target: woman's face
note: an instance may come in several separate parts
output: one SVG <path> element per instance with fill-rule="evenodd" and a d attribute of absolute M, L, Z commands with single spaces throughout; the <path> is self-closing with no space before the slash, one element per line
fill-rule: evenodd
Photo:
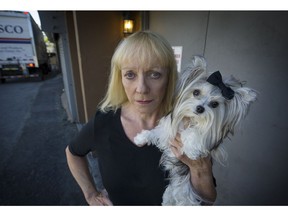
<path fill-rule="evenodd" d="M 168 81 L 168 71 L 164 68 L 159 66 L 156 61 L 151 63 L 150 66 L 146 65 L 138 64 L 137 60 L 123 64 L 121 69 L 122 83 L 126 93 L 128 99 L 131 105 L 138 111 L 142 114 L 152 114 L 158 112 L 161 104 L 165 95 Z"/>

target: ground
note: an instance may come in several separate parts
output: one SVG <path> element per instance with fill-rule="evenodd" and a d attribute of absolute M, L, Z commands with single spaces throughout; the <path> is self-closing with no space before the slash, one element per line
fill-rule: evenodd
<path fill-rule="evenodd" d="M 63 91 L 63 83 L 61 75 L 57 75 L 44 81 L 11 81 L 0 85 L 1 114 L 0 125 L 0 205 L 86 205 L 82 192 L 72 176 L 67 165 L 65 153 L 65 148 L 69 142 L 77 132 L 76 125 L 67 120 L 67 115 L 61 104 L 61 95 Z"/>

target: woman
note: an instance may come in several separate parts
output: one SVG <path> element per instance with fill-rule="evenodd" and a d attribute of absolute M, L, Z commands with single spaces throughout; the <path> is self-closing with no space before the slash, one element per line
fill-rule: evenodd
<path fill-rule="evenodd" d="M 81 188 L 89 205 L 160 205 L 162 201 L 162 196 L 167 184 L 166 175 L 159 165 L 161 153 L 155 146 L 136 146 L 133 142 L 133 138 L 144 129 L 153 129 L 157 124 L 159 119 L 171 111 L 173 104 L 173 95 L 177 79 L 177 70 L 173 50 L 167 41 L 160 35 L 148 31 L 138 32 L 123 40 L 118 46 L 111 60 L 111 71 L 108 89 L 107 93 L 93 119 L 86 124 L 77 136 L 66 149 L 67 161 L 72 174 Z M 201 197 L 209 203 L 213 203 L 216 198 L 216 190 L 213 182 L 212 165 L 209 157 L 196 160 L 191 160 L 179 152 L 182 144 L 178 136 L 171 143 L 172 150 L 179 160 L 189 166 L 191 174 L 191 184 Z M 84 156 L 92 151 L 97 155 L 104 185 L 109 196 L 97 191 L 94 185 Z"/>

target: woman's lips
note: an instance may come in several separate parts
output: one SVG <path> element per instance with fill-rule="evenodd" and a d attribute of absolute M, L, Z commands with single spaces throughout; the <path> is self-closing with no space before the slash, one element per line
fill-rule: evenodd
<path fill-rule="evenodd" d="M 154 100 L 136 100 L 136 102 L 142 105 L 149 104 Z"/>

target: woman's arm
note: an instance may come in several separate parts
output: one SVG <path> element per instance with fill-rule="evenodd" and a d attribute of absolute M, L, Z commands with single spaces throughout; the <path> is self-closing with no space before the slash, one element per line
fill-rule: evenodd
<path fill-rule="evenodd" d="M 85 157 L 81 157 L 73 155 L 70 151 L 68 147 L 67 146 L 66 151 L 67 163 L 72 174 L 76 181 L 79 185 L 84 195 L 86 200 L 89 205 L 112 205 L 112 203 L 107 196 L 105 196 L 96 190 L 95 186 L 94 184 L 89 170 L 87 161 Z"/>
<path fill-rule="evenodd" d="M 184 155 L 185 159 L 181 158 L 182 162 L 187 163 L 185 164 L 189 166 L 191 175 L 191 182 L 193 186 L 195 191 L 205 202 L 204 204 L 212 204 L 215 202 L 217 195 L 213 179 L 212 166 L 211 160 L 210 156 L 196 160 L 192 160 L 188 158 L 188 157 Z"/>
<path fill-rule="evenodd" d="M 190 170 L 191 176 L 191 181 L 194 191 L 206 202 L 203 204 L 208 204 L 212 205 L 215 201 L 217 196 L 217 191 L 216 191 L 213 178 L 212 167 L 211 157 L 209 156 L 195 160 L 190 159 L 186 155 L 181 153 L 181 148 L 183 145 L 179 136 L 179 134 L 171 144 L 171 148 L 176 157 L 188 166 Z"/>

